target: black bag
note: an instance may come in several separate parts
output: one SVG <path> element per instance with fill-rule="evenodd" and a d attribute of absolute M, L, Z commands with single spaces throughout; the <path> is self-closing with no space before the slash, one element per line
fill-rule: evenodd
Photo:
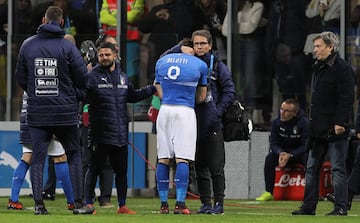
<path fill-rule="evenodd" d="M 224 127 L 223 131 L 224 135 L 224 141 L 228 142 L 233 141 L 241 140 L 245 141 L 249 140 L 251 131 L 252 131 L 252 121 L 248 119 L 247 114 L 245 109 L 238 100 L 235 100 L 228 108 L 224 115 L 223 116 L 223 123 Z"/>

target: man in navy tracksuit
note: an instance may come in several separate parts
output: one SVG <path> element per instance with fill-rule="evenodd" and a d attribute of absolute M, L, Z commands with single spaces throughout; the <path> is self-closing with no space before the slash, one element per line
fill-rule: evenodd
<path fill-rule="evenodd" d="M 74 44 L 64 38 L 65 31 L 60 27 L 63 23 L 63 13 L 61 8 L 54 6 L 50 6 L 47 10 L 43 19 L 43 24 L 39 26 L 37 34 L 25 40 L 20 50 L 16 68 L 16 78 L 20 86 L 28 95 L 28 106 L 26 123 L 29 127 L 33 145 L 33 156 L 31 172 L 31 177 L 33 193 L 33 198 L 35 202 L 35 214 L 47 214 L 42 195 L 44 162 L 49 144 L 54 135 L 58 138 L 65 150 L 67 155 L 75 199 L 80 203 L 82 194 L 82 175 L 80 141 L 78 126 L 78 104 L 79 98 L 76 89 L 85 89 L 87 80 L 87 71 L 85 63 L 78 50 Z"/>
<path fill-rule="evenodd" d="M 156 91 L 155 86 L 150 86 L 140 89 L 134 89 L 133 85 L 129 82 L 126 74 L 121 71 L 119 62 L 115 62 L 117 55 L 115 45 L 107 42 L 102 42 L 98 48 L 98 59 L 99 63 L 89 74 L 89 79 L 86 97 L 86 101 L 89 105 L 89 135 L 91 154 L 90 166 L 86 174 L 85 183 L 85 192 L 86 206 L 74 210 L 74 214 L 93 214 L 95 211 L 92 196 L 93 189 L 92 185 L 96 180 L 97 175 L 104 167 L 107 156 L 109 157 L 111 165 L 114 169 L 115 177 L 115 185 L 117 190 L 118 206 L 117 214 L 133 214 L 137 213 L 126 207 L 127 184 L 128 132 L 128 124 L 129 120 L 127 110 L 127 102 L 134 103 L 152 96 Z"/>
<path fill-rule="evenodd" d="M 265 186 L 265 192 L 255 199 L 258 201 L 264 201 L 273 200 L 273 195 L 275 176 L 275 169 L 277 165 L 282 168 L 289 164 L 299 163 L 306 165 L 308 154 L 306 147 L 306 141 L 307 143 L 309 119 L 305 115 L 304 111 L 299 108 L 299 104 L 297 100 L 289 98 L 283 101 L 280 107 L 279 116 L 272 121 L 270 139 L 270 145 L 269 154 L 266 156 L 264 168 Z"/>

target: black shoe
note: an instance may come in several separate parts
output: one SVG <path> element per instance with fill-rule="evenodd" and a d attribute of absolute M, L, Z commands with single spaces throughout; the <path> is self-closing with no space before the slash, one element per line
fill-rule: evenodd
<path fill-rule="evenodd" d="M 224 210 L 223 205 L 222 203 L 216 202 L 213 207 L 214 208 L 209 209 L 206 213 L 207 214 L 220 215 L 224 214 Z"/>
<path fill-rule="evenodd" d="M 351 210 L 352 202 L 348 202 L 347 204 L 347 208 L 349 209 L 347 209 L 348 211 Z"/>
<path fill-rule="evenodd" d="M 326 199 L 331 202 L 334 203 L 335 201 L 335 194 L 333 193 L 330 193 L 326 194 Z"/>
<path fill-rule="evenodd" d="M 292 212 L 292 215 L 315 215 L 315 211 L 309 209 L 305 209 L 304 206 L 305 205 L 302 205 L 299 210 L 296 210 Z"/>
<path fill-rule="evenodd" d="M 35 205 L 34 214 L 37 215 L 47 215 L 48 213 L 48 212 L 44 205 Z"/>
<path fill-rule="evenodd" d="M 88 204 L 90 205 L 86 205 L 78 209 L 74 209 L 73 212 L 73 214 L 96 214 L 96 211 L 93 205 L 91 204 L 92 205 Z"/>
<path fill-rule="evenodd" d="M 332 212 L 330 212 L 325 215 L 331 216 L 329 215 L 340 216 L 345 216 L 347 215 L 347 211 L 343 210 L 345 209 L 339 208 L 334 209 Z"/>
<path fill-rule="evenodd" d="M 69 210 L 73 210 L 72 211 L 75 209 L 79 209 L 83 207 L 84 205 L 82 203 L 75 201 L 75 202 L 71 204 L 72 203 L 68 203 L 67 205 L 67 209 Z"/>
<path fill-rule="evenodd" d="M 302 209 L 298 209 L 300 210 L 296 210 L 292 212 L 292 215 L 315 215 L 315 212 L 311 212 L 305 211 Z"/>
<path fill-rule="evenodd" d="M 55 200 L 55 195 L 53 194 L 48 193 L 44 192 L 42 192 L 42 196 L 44 200 Z"/>

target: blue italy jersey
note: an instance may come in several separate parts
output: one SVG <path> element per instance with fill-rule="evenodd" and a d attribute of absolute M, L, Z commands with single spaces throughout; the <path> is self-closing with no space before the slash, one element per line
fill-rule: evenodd
<path fill-rule="evenodd" d="M 182 53 L 175 53 L 173 54 L 169 54 L 162 57 L 157 61 L 156 66 L 156 83 L 159 83 L 161 85 L 163 93 L 162 100 L 162 104 L 185 105 L 194 108 L 195 104 L 195 98 L 196 90 L 197 86 L 207 86 L 207 75 L 208 69 L 206 63 L 200 59 L 194 56 Z"/>

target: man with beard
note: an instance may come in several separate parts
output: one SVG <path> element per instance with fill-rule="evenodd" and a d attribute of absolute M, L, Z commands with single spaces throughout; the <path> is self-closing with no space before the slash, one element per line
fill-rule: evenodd
<path fill-rule="evenodd" d="M 74 210 L 73 214 L 95 214 L 95 210 L 92 197 L 92 186 L 98 174 L 104 167 L 107 156 L 109 157 L 112 168 L 113 167 L 115 175 L 115 184 L 117 192 L 118 204 L 117 214 L 136 214 L 136 212 L 131 210 L 126 207 L 127 184 L 128 140 L 128 125 L 127 102 L 134 103 L 149 97 L 153 95 L 156 90 L 155 86 L 149 86 L 139 89 L 134 89 L 133 85 L 129 82 L 125 73 L 121 71 L 120 65 L 116 60 L 117 55 L 115 45 L 107 42 L 102 42 L 97 50 L 98 56 L 98 63 L 89 74 L 89 78 L 87 90 L 86 101 L 89 105 L 89 135 L 91 154 L 90 166 L 87 174 L 85 178 L 85 200 L 86 206 Z"/>

